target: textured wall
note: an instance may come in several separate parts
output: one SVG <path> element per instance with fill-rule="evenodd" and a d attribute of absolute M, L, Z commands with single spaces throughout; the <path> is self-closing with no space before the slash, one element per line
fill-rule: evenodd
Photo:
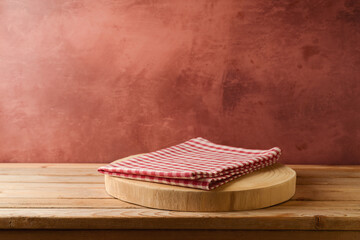
<path fill-rule="evenodd" d="M 288 0 L 279 1 L 259 0 L 173 0 L 161 1 L 141 0 L 137 1 L 101 0 L 1 0 L 0 5 L 0 162 L 107 162 L 132 154 L 155 150 L 199 135 L 219 143 L 250 148 L 268 148 L 279 145 L 284 151 L 282 161 L 289 163 L 313 163 L 346 164 L 360 163 L 360 1 Z"/>

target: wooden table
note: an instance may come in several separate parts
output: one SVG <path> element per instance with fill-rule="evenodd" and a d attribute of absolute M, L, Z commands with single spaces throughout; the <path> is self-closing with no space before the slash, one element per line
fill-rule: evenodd
<path fill-rule="evenodd" d="M 150 209 L 119 201 L 108 196 L 104 189 L 103 176 L 95 171 L 101 164 L 12 164 L 2 163 L 0 169 L 0 239 L 24 240 L 29 239 L 51 239 L 66 239 L 161 239 L 231 239 L 245 237 L 245 239 L 351 239 L 360 239 L 360 166 L 316 166 L 294 165 L 290 166 L 298 173 L 296 194 L 290 201 L 270 208 L 249 211 L 210 213 L 188 212 L 179 212 Z"/>

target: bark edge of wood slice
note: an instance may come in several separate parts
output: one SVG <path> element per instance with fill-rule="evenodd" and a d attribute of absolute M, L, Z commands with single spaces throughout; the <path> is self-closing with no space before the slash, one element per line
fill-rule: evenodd
<path fill-rule="evenodd" d="M 185 211 L 214 212 L 229 211 L 246 210 L 263 208 L 278 204 L 288 200 L 295 194 L 296 182 L 296 172 L 290 168 L 277 162 L 276 164 L 238 178 L 215 189 L 210 191 L 201 190 L 150 182 L 114 177 L 105 174 L 105 187 L 108 194 L 123 201 L 151 208 L 168 210 Z M 125 160 L 126 158 L 117 161 Z"/>

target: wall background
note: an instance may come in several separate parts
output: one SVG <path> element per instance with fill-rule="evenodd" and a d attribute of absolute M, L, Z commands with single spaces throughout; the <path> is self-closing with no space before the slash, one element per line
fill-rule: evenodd
<path fill-rule="evenodd" d="M 1 0 L 0 5 L 0 162 L 107 162 L 132 154 L 151 151 L 199 136 L 205 137 L 217 143 L 250 148 L 268 148 L 279 145 L 284 151 L 282 161 L 288 163 L 323 164 L 360 164 L 360 1 L 288 0 L 279 1 L 257 0 L 171 0 L 164 1 L 128 0 Z"/>

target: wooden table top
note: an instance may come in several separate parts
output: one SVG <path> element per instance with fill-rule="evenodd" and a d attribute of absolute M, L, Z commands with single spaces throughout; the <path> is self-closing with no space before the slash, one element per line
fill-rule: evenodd
<path fill-rule="evenodd" d="M 360 230 L 360 166 L 343 166 L 289 165 L 298 173 L 296 195 L 289 201 L 269 208 L 247 211 L 210 213 L 166 211 L 146 208 L 123 202 L 112 198 L 105 192 L 103 175 L 97 173 L 96 169 L 103 164 L 17 164 L 1 163 L 0 168 L 0 229 L 107 229 L 187 229 L 250 230 Z"/>

